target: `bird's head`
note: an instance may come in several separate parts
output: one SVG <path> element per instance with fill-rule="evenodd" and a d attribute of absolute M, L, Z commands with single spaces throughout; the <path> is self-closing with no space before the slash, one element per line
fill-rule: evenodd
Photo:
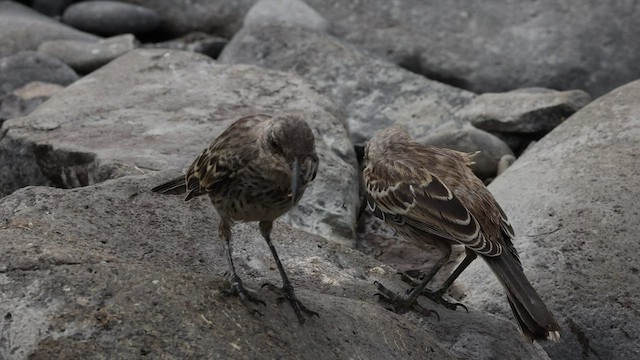
<path fill-rule="evenodd" d="M 368 142 L 365 148 L 364 160 L 365 164 L 369 162 L 370 159 L 377 159 L 382 157 L 382 155 L 387 154 L 397 145 L 406 143 L 410 140 L 410 136 L 405 126 L 401 125 L 396 125 L 377 131 Z"/>
<path fill-rule="evenodd" d="M 273 117 L 267 126 L 265 134 L 265 142 L 271 151 L 283 157 L 291 169 L 291 189 L 294 201 L 297 203 L 304 191 L 307 184 L 315 178 L 318 164 L 318 157 L 315 147 L 315 139 L 312 130 L 306 122 L 300 115 L 294 114 L 287 114 Z"/>

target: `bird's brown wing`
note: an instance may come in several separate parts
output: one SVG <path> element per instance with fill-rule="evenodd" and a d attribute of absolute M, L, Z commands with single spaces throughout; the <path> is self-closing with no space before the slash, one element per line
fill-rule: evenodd
<path fill-rule="evenodd" d="M 255 127 L 270 117 L 266 115 L 253 115 L 239 119 L 230 126 L 204 150 L 192 164 L 186 175 L 186 179 L 188 195 L 185 200 L 188 200 L 196 196 L 211 192 L 216 192 L 218 187 L 228 181 L 232 181 L 236 173 L 246 166 L 247 162 L 258 157 L 258 140 Z"/>
<path fill-rule="evenodd" d="M 400 175 L 389 169 L 382 169 L 378 167 L 367 167 L 364 172 L 364 177 L 367 187 L 367 198 L 369 206 L 378 217 L 394 222 L 400 226 L 406 226 L 459 243 L 480 254 L 487 256 L 496 256 L 502 253 L 502 245 L 485 237 L 476 218 L 444 183 L 425 170 L 421 177 L 421 181 L 409 182 L 403 181 Z"/>

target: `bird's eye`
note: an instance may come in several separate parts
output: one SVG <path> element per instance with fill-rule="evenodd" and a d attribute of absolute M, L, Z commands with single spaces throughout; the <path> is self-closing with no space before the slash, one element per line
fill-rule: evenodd
<path fill-rule="evenodd" d="M 281 145 L 280 144 L 276 139 L 274 136 L 270 136 L 269 139 L 269 144 L 273 149 L 277 151 L 281 151 L 282 149 Z"/>

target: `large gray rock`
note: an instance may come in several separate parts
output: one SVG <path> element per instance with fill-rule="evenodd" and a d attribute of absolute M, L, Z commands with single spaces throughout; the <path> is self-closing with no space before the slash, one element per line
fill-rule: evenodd
<path fill-rule="evenodd" d="M 137 34 L 147 33 L 156 29 L 159 25 L 161 20 L 156 12 L 145 7 L 133 5 L 117 1 L 86 1 L 73 4 L 65 10 L 62 20 L 67 24 L 81 30 L 105 36 L 111 36 L 130 33 Z"/>
<path fill-rule="evenodd" d="M 176 35 L 183 35 L 191 32 L 198 31 L 227 37 L 231 37 L 242 25 L 243 18 L 250 8 L 257 0 L 236 0 L 232 1 L 222 0 L 176 0 L 168 1 L 146 0 L 123 0 L 123 2 L 140 5 L 153 10 L 158 13 L 162 21 L 159 29 L 165 32 Z"/>
<path fill-rule="evenodd" d="M 574 113 L 591 101 L 591 97 L 583 91 L 577 90 L 559 92 L 554 90 L 541 88 L 527 88 L 504 93 L 486 93 L 474 98 L 470 104 L 460 111 L 460 115 L 466 118 L 476 127 L 487 131 L 496 132 L 521 133 L 547 133 L 557 126 Z"/>
<path fill-rule="evenodd" d="M 537 143 L 491 184 L 490 188 L 508 216 L 518 236 L 515 244 L 520 252 L 525 271 L 562 326 L 560 344 L 546 346 L 553 359 L 631 359 L 640 356 L 640 261 L 639 222 L 640 175 L 640 80 L 613 91 L 583 108 Z M 510 312 L 502 290 L 486 265 L 477 260 L 461 277 L 459 283 L 465 287 L 467 295 L 463 301 L 468 305 L 503 314 Z"/>
<path fill-rule="evenodd" d="M 294 75 L 260 69 L 252 66 L 222 66 L 203 55 L 178 51 L 145 49 L 132 51 L 82 79 L 26 117 L 6 121 L 1 128 L 5 135 L 0 142 L 0 177 L 15 188 L 31 184 L 44 184 L 67 188 L 91 184 L 110 178 L 156 170 L 174 168 L 177 175 L 190 164 L 201 151 L 232 122 L 243 116 L 259 113 L 300 112 L 315 132 L 321 170 L 296 211 L 291 212 L 288 218 L 295 225 L 345 243 L 353 243 L 356 211 L 358 204 L 358 180 L 355 155 L 345 127 L 345 121 L 331 101 L 314 90 L 305 81 Z"/>
<path fill-rule="evenodd" d="M 132 34 L 126 34 L 92 42 L 69 40 L 57 40 L 47 41 L 41 44 L 38 48 L 38 52 L 57 58 L 68 65 L 72 68 L 80 73 L 88 73 L 95 70 L 131 50 L 138 47 L 137 39 Z"/>
<path fill-rule="evenodd" d="M 377 0 L 366 1 L 307 0 L 308 4 L 334 24 L 332 31 L 338 36 L 425 75 L 478 93 L 505 91 L 524 87 L 539 86 L 563 90 L 583 89 L 596 96 L 624 83 L 640 78 L 640 48 L 628 46 L 640 37 L 640 27 L 636 25 L 640 12 L 636 2 L 632 0 L 610 2 L 574 0 L 550 0 L 530 1 L 508 0 L 470 1 L 464 0 L 440 1 L 407 0 L 399 1 Z"/>
<path fill-rule="evenodd" d="M 0 57 L 11 55 L 24 50 L 36 50 L 39 45 L 44 41 L 62 39 L 74 40 L 95 41 L 99 39 L 97 36 L 79 31 L 58 22 L 52 19 L 15 2 L 6 0 L 0 0 Z"/>
<path fill-rule="evenodd" d="M 375 303 L 373 280 L 379 280 L 392 287 L 404 288 L 390 268 L 360 253 L 279 223 L 274 228 L 273 241 L 300 299 L 310 308 L 319 312 L 320 318 L 309 318 L 301 327 L 288 303 L 278 304 L 276 296 L 259 285 L 266 281 L 281 283 L 272 258 L 255 224 L 237 224 L 234 234 L 234 259 L 246 285 L 257 290 L 260 297 L 266 301 L 262 316 L 251 316 L 237 299 L 220 297 L 217 293 L 228 285 L 222 277 L 227 268 L 221 242 L 217 238 L 218 218 L 207 199 L 202 197 L 185 204 L 180 197 L 153 194 L 148 189 L 170 174 L 164 173 L 151 176 L 127 177 L 108 181 L 98 185 L 68 190 L 36 187 L 22 189 L 0 201 L 0 359 L 15 359 L 159 358 L 168 359 L 201 358 L 223 359 L 276 358 L 327 359 L 392 359 L 403 358 L 436 359 L 539 359 L 545 356 L 525 342 L 512 323 L 489 314 L 438 309 L 441 319 L 396 315 Z"/>
<path fill-rule="evenodd" d="M 37 81 L 44 82 L 53 83 L 66 86 L 72 83 L 78 79 L 78 75 L 68 66 L 56 58 L 30 51 L 25 51 L 14 55 L 0 58 L 0 96 L 6 94 L 31 82 Z"/>

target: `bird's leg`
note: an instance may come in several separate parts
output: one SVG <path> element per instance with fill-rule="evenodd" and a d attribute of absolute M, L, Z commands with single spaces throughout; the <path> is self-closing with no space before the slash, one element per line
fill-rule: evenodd
<path fill-rule="evenodd" d="M 305 322 L 305 319 L 302 315 L 303 312 L 310 316 L 314 315 L 319 317 L 319 314 L 307 308 L 299 301 L 295 295 L 294 290 L 285 272 L 275 248 L 272 243 L 270 235 L 273 225 L 273 221 L 260 221 L 260 227 L 261 233 L 268 245 L 278 268 L 283 283 L 283 287 L 279 288 L 269 282 L 262 285 L 267 287 L 273 291 L 280 294 L 283 299 L 287 299 L 290 303 L 298 319 L 301 324 Z"/>
<path fill-rule="evenodd" d="M 377 281 L 375 283 L 378 291 L 375 295 L 379 296 L 379 301 L 387 304 L 386 308 L 400 314 L 410 311 L 414 311 L 423 315 L 428 316 L 433 313 L 439 318 L 437 311 L 427 309 L 418 304 L 417 298 L 424 290 L 427 284 L 444 265 L 448 259 L 447 257 L 442 257 L 431 269 L 429 273 L 424 276 L 420 282 L 414 287 L 408 290 L 406 297 L 393 292 Z"/>
<path fill-rule="evenodd" d="M 242 303 L 254 314 L 262 314 L 258 311 L 250 306 L 249 302 L 265 305 L 264 301 L 260 299 L 252 292 L 244 288 L 244 287 L 240 278 L 237 274 L 233 263 L 231 243 L 230 244 L 231 236 L 230 222 L 223 219 L 222 218 L 219 229 L 219 236 L 223 239 L 225 246 L 225 253 L 231 273 L 230 280 L 231 284 L 230 288 L 222 291 L 222 294 L 226 296 L 238 296 Z"/>
<path fill-rule="evenodd" d="M 401 313 L 412 310 L 427 316 L 434 312 L 439 319 L 439 316 L 435 311 L 426 309 L 420 306 L 417 302 L 417 297 L 421 295 L 425 295 L 436 302 L 444 305 L 449 303 L 440 297 L 429 297 L 430 291 L 426 290 L 426 286 L 446 263 L 449 259 L 451 252 L 451 244 L 447 241 L 443 240 L 434 243 L 437 247 L 441 255 L 441 257 L 429 271 L 428 273 L 423 276 L 420 282 L 414 281 L 405 275 L 403 278 L 405 280 L 409 279 L 413 287 L 407 291 L 407 296 L 402 296 L 398 295 L 385 288 L 382 284 L 376 282 L 379 299 L 383 302 L 390 304 L 395 312 Z"/>
<path fill-rule="evenodd" d="M 422 295 L 450 309 L 454 310 L 458 307 L 462 307 L 468 312 L 467 307 L 461 303 L 453 303 L 444 299 L 443 296 L 451 285 L 457 278 L 471 263 L 471 262 L 477 258 L 477 254 L 471 250 L 466 249 L 466 254 L 463 260 L 456 268 L 453 272 L 445 281 L 438 290 L 423 289 Z M 403 274 L 403 281 L 415 284 L 415 281 L 409 277 Z"/>

